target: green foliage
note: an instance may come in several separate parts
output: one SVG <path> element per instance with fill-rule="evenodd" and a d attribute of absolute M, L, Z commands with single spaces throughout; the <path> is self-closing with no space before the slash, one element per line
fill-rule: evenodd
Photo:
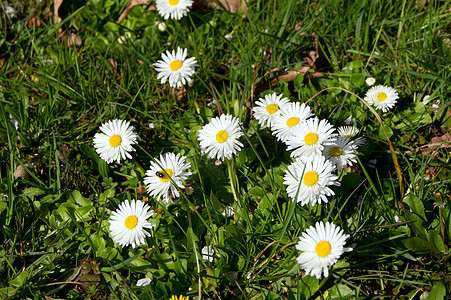
<path fill-rule="evenodd" d="M 63 298 L 70 299 L 169 299 L 171 295 L 227 299 L 331 299 L 384 297 L 445 299 L 451 292 L 449 253 L 451 234 L 449 127 L 450 123 L 450 49 L 447 37 L 449 13 L 442 0 L 425 3 L 386 1 L 250 1 L 245 15 L 211 8 L 193 10 L 179 21 L 162 19 L 149 3 L 133 7 L 123 21 L 117 21 L 129 3 L 121 0 L 91 0 L 87 1 L 64 1 L 59 11 L 62 23 L 53 23 L 53 1 L 2 1 L 0 44 L 0 298 L 21 299 Z M 341 127 L 352 116 L 351 125 L 357 126 L 368 141 L 358 149 L 358 163 L 337 173 L 342 186 L 333 188 L 335 195 L 321 205 L 300 206 L 287 197 L 284 174 L 292 160 L 286 147 L 252 117 L 256 100 L 274 92 L 295 101 L 304 102 L 323 91 L 308 103 L 315 115 Z M 296 259 L 299 254 L 295 247 L 301 233 L 318 221 L 332 221 L 350 235 L 345 246 L 355 248 L 330 268 L 330 277 L 321 279 L 304 274 Z M 152 161 L 164 152 L 181 153 L 191 163 L 191 173 L 180 196 L 169 205 L 148 196 L 142 180 Z M 241 120 L 243 149 L 228 162 L 217 163 L 202 154 L 197 138 L 199 130 L 219 113 L 219 108 Z M 110 237 L 108 219 L 121 202 L 133 199 L 145 201 L 155 210 L 151 220 L 156 225 L 139 248 L 121 247 Z M 129 120 L 140 137 L 132 160 L 110 164 L 99 158 L 91 140 L 101 124 L 115 118 Z M 183 47 L 199 62 L 192 83 L 179 90 L 160 83 L 153 65 L 164 51 Z M 382 125 L 361 100 L 368 89 L 367 77 L 375 77 L 376 83 L 394 87 L 400 96 L 395 108 L 385 113 L 378 111 Z M 384 132 L 391 140 L 401 165 L 403 182 L 398 182 Z M 214 248 L 213 262 L 201 259 L 204 246 Z M 67 45 L 70 35 L 81 38 L 81 45 Z M 153 280 L 145 287 L 136 286 L 137 280 L 147 277 Z M 440 144 L 432 143 L 434 137 L 444 138 Z M 158 23 L 165 23 L 165 30 L 158 29 Z M 7 15 L 7 6 L 17 13 Z M 406 187 L 402 196 L 399 185 Z"/>

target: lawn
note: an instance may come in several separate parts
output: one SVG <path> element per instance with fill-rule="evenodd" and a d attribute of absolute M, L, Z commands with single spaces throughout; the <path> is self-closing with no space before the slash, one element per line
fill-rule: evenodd
<path fill-rule="evenodd" d="M 212 0 L 164 0 L 21 0 L 0 2 L 0 299 L 172 299 L 322 299 L 447 299 L 451 293 L 451 163 L 451 60 L 450 9 L 448 1 L 253 0 L 249 1 Z"/>

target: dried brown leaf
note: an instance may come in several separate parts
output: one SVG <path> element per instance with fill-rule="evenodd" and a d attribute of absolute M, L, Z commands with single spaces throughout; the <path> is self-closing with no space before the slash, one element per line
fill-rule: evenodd
<path fill-rule="evenodd" d="M 59 16 L 58 11 L 63 1 L 64 0 L 54 0 L 54 20 L 55 24 L 56 24 L 60 23 L 62 19 Z"/>
<path fill-rule="evenodd" d="M 153 0 L 130 0 L 130 2 L 119 17 L 118 21 L 119 23 L 123 21 L 128 15 L 134 6 L 141 5 L 151 1 Z M 149 10 L 155 10 L 155 7 L 152 5 L 153 6 L 149 7 Z"/>

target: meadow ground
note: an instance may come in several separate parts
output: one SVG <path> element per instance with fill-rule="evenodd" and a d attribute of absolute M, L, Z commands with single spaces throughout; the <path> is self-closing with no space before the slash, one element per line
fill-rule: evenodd
<path fill-rule="evenodd" d="M 177 295 L 197 299 L 338 299 L 361 298 L 446 299 L 450 294 L 451 185 L 450 34 L 451 10 L 447 1 L 252 0 L 245 7 L 217 9 L 200 0 L 179 19 L 166 19 L 157 12 L 154 1 L 115 0 L 0 1 L 0 299 L 167 299 Z M 341 243 L 336 232 L 307 243 L 307 229 L 323 222 L 342 228 Z M 127 121 L 134 131 L 101 135 L 101 125 L 116 119 Z M 331 135 L 297 116 L 301 102 L 311 117 L 333 126 Z M 186 48 L 187 57 L 172 59 L 173 64 L 155 65 L 166 51 L 175 51 Z M 160 80 L 161 68 L 174 75 L 178 68 L 189 82 L 176 86 L 180 79 Z M 346 144 L 340 145 L 335 140 L 340 126 L 352 126 L 345 129 Z M 279 94 L 280 105 L 258 104 Z M 146 204 L 120 214 L 115 213 L 128 204 Z M 131 158 L 111 154 L 119 149 L 129 153 Z M 235 1 L 210 1 L 221 7 Z"/>

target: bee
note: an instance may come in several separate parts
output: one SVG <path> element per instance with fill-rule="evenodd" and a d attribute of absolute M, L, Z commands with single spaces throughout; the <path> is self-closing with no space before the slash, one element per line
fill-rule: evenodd
<path fill-rule="evenodd" d="M 168 178 L 166 174 L 165 173 L 161 171 L 158 171 L 154 174 L 161 179 L 166 179 Z"/>

